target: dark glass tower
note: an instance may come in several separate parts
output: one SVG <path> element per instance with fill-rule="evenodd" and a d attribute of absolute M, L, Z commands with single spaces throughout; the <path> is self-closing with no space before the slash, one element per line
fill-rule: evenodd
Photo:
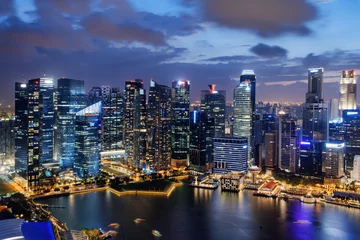
<path fill-rule="evenodd" d="M 39 172 L 40 164 L 51 162 L 53 161 L 54 114 L 54 104 L 53 100 L 54 86 L 52 78 L 40 78 L 29 80 L 28 85 L 28 151 L 27 172 L 28 188 L 35 189 L 39 184 Z"/>
<path fill-rule="evenodd" d="M 157 168 L 166 167 L 170 166 L 171 160 L 171 88 L 167 86 L 161 85 L 150 79 L 150 86 L 148 103 L 147 114 L 147 120 L 148 134 L 147 138 L 148 144 L 148 158 L 150 165 Z"/>
<path fill-rule="evenodd" d="M 58 79 L 58 83 L 57 96 L 58 100 L 56 121 L 57 155 L 57 159 L 60 163 L 61 167 L 65 169 L 69 168 L 73 168 L 74 162 L 75 140 L 75 114 L 82 109 L 86 107 L 86 98 L 84 88 L 84 81 L 71 79 L 61 78 L 63 79 Z"/>
<path fill-rule="evenodd" d="M 328 105 L 324 103 L 322 90 L 323 86 L 323 75 L 324 71 L 323 68 L 313 68 L 308 70 L 308 91 L 306 94 L 306 102 L 303 111 L 303 124 L 302 141 L 300 147 L 301 151 L 300 156 L 300 166 L 299 170 L 301 174 L 313 176 L 322 176 L 322 153 L 325 146 L 324 144 L 328 139 Z"/>
<path fill-rule="evenodd" d="M 123 149 L 123 138 L 124 116 L 124 97 L 123 92 L 121 92 L 119 88 L 108 88 L 102 87 L 103 110 L 102 117 L 102 151 L 117 151 Z"/>
<path fill-rule="evenodd" d="M 135 167 L 144 167 L 146 164 L 146 95 L 145 91 L 143 87 L 143 82 L 140 78 L 135 80 L 127 81 L 125 87 L 125 116 L 124 123 L 125 145 L 125 149 L 128 159 L 128 163 Z"/>
<path fill-rule="evenodd" d="M 190 112 L 190 81 L 181 80 L 179 81 L 172 81 L 172 127 L 171 142 L 172 148 L 171 165 L 176 167 L 189 165 L 189 148 Z"/>
<path fill-rule="evenodd" d="M 360 155 L 360 111 L 358 110 L 343 110 L 343 130 L 345 134 L 344 133 L 345 151 L 345 167 L 346 171 L 350 171 L 353 170 L 353 166 L 354 160 L 355 155 Z"/>
<path fill-rule="evenodd" d="M 15 134 L 15 171 L 19 172 L 27 170 L 27 157 L 28 153 L 27 146 L 28 116 L 28 99 L 27 84 L 23 83 L 16 82 L 15 85 L 15 124 L 14 128 Z"/>
<path fill-rule="evenodd" d="M 284 170 L 292 173 L 296 172 L 296 166 L 298 162 L 299 154 L 299 147 L 298 140 L 296 134 L 296 122 L 294 118 L 287 114 L 280 114 L 280 140 L 281 144 L 280 161 L 280 168 Z"/>
<path fill-rule="evenodd" d="M 75 143 L 74 166 L 74 170 L 75 174 L 81 178 L 87 178 L 95 176 L 99 173 L 100 160 L 101 142 L 101 119 L 102 105 L 101 101 L 83 109 L 76 113 L 75 122 Z"/>

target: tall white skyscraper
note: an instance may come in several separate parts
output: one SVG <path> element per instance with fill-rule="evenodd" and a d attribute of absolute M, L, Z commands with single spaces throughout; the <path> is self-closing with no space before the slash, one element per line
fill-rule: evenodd
<path fill-rule="evenodd" d="M 351 110 L 356 109 L 356 74 L 354 70 L 346 70 L 342 72 L 340 83 L 340 97 L 339 108 L 342 114 L 343 109 L 344 110 Z"/>

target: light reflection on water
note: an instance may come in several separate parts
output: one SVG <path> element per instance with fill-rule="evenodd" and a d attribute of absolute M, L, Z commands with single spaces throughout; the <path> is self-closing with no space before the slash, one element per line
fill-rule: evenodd
<path fill-rule="evenodd" d="M 67 209 L 51 209 L 56 217 L 65 222 L 70 229 L 75 229 L 99 227 L 104 228 L 111 223 L 120 223 L 126 239 L 155 239 L 151 234 L 151 229 L 157 229 L 163 235 L 162 239 L 223 239 L 227 240 L 235 239 L 356 239 L 360 234 L 360 229 L 358 225 L 360 221 L 360 210 L 330 205 L 316 204 L 304 204 L 295 200 L 286 201 L 277 199 L 258 197 L 254 197 L 251 191 L 243 191 L 238 194 L 213 190 L 191 188 L 185 185 L 176 189 L 169 198 L 154 196 L 125 196 L 119 197 L 109 192 L 97 192 L 86 194 L 80 194 L 57 198 L 39 200 L 39 202 L 54 205 L 66 205 Z M 132 221 L 138 217 L 146 219 L 146 224 L 136 224 Z M 299 220 L 308 220 L 311 224 L 295 224 Z"/>

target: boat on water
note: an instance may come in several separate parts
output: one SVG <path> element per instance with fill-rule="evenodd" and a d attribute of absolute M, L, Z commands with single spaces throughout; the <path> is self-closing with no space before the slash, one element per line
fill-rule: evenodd
<path fill-rule="evenodd" d="M 156 230 L 152 230 L 152 234 L 156 237 L 161 237 L 162 236 L 160 232 Z"/>
<path fill-rule="evenodd" d="M 146 222 L 146 220 L 141 218 L 138 218 L 133 221 L 136 223 Z"/>
<path fill-rule="evenodd" d="M 312 195 L 308 194 L 308 195 L 301 197 L 301 202 L 306 203 L 315 203 L 316 201 L 316 200 Z"/>
<path fill-rule="evenodd" d="M 117 228 L 115 229 L 119 228 L 120 224 L 116 223 L 112 223 L 108 225 L 108 227 Z"/>
<path fill-rule="evenodd" d="M 299 220 L 293 223 L 297 224 L 310 224 L 311 222 L 307 220 Z"/>

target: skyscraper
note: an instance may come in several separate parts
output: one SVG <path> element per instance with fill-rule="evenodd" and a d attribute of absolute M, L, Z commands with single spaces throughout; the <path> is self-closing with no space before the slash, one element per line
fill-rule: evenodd
<path fill-rule="evenodd" d="M 102 91 L 101 87 L 92 87 L 87 95 L 87 105 L 89 106 L 100 101 L 102 101 Z"/>
<path fill-rule="evenodd" d="M 147 133 L 148 135 L 147 139 L 148 143 L 148 158 L 151 166 L 156 166 L 157 168 L 166 167 L 170 166 L 171 160 L 171 88 L 167 86 L 161 85 L 150 79 L 150 86 L 148 103 L 147 114 L 147 124 L 148 129 Z"/>
<path fill-rule="evenodd" d="M 125 149 L 128 159 L 128 163 L 135 167 L 143 167 L 146 163 L 146 98 L 146 94 L 143 88 L 143 81 L 140 79 L 135 79 L 137 80 L 126 81 L 125 88 L 125 116 L 124 123 Z"/>
<path fill-rule="evenodd" d="M 336 98 L 332 98 L 330 101 L 330 119 L 328 120 L 331 120 L 335 119 L 339 117 L 339 100 Z"/>
<path fill-rule="evenodd" d="M 0 120 L 0 163 L 4 163 L 3 162 L 14 158 L 14 139 L 15 141 L 14 134 L 14 120 L 16 120 L 12 117 L 7 117 L 3 116 Z"/>
<path fill-rule="evenodd" d="M 100 160 L 101 142 L 101 120 L 102 104 L 100 100 L 99 102 L 85 108 L 81 110 L 76 113 L 75 122 L 75 142 L 74 165 L 74 172 L 81 178 L 87 178 L 92 177 L 97 175 L 99 171 Z"/>
<path fill-rule="evenodd" d="M 265 155 L 264 163 L 265 167 L 270 168 L 277 168 L 279 165 L 279 140 L 278 131 L 267 131 L 264 135 L 264 148 L 265 152 L 264 157 Z"/>
<path fill-rule="evenodd" d="M 56 117 L 56 127 L 57 159 L 60 163 L 61 167 L 65 169 L 69 168 L 73 168 L 74 162 L 75 140 L 75 114 L 82 109 L 86 107 L 86 98 L 84 88 L 84 81 L 71 79 L 61 78 L 63 79 L 58 79 L 57 89 L 57 93 L 58 103 Z"/>
<path fill-rule="evenodd" d="M 248 148 L 248 160 L 250 159 L 252 148 L 251 149 L 252 123 L 252 105 L 251 101 L 252 101 L 251 95 L 252 91 L 251 89 L 253 85 L 252 85 L 250 81 L 244 81 L 239 83 L 239 84 L 234 90 L 234 112 L 233 116 L 234 120 L 233 125 L 233 137 L 243 137 L 247 138 Z"/>
<path fill-rule="evenodd" d="M 335 143 L 336 142 L 332 142 L 330 143 L 326 143 L 325 165 L 325 173 L 327 177 L 338 178 L 344 176 L 344 146 L 345 146 L 343 142 L 339 142 Z"/>
<path fill-rule="evenodd" d="M 360 111 L 358 110 L 343 110 L 343 127 L 345 147 L 345 167 L 346 171 L 351 171 L 353 168 L 353 163 L 355 155 L 360 155 Z"/>
<path fill-rule="evenodd" d="M 325 146 L 324 145 L 328 138 L 328 112 L 327 114 L 328 105 L 323 102 L 323 78 L 324 68 L 312 68 L 308 70 L 308 91 L 306 94 L 306 103 L 304 104 L 303 115 L 303 121 L 302 144 L 300 145 L 301 151 L 299 172 L 305 175 L 318 176 L 322 175 L 322 152 Z"/>
<path fill-rule="evenodd" d="M 172 147 L 171 164 L 173 166 L 189 166 L 189 149 L 190 111 L 190 81 L 181 80 L 179 81 L 173 81 L 172 84 L 172 128 L 171 143 Z"/>
<path fill-rule="evenodd" d="M 102 86 L 102 103 L 103 107 L 102 120 L 102 151 L 116 151 L 120 150 L 124 148 L 123 143 L 123 138 L 124 116 L 124 97 L 123 92 L 121 92 L 119 88 L 111 88 Z"/>
<path fill-rule="evenodd" d="M 299 155 L 299 148 L 298 139 L 296 135 L 296 122 L 294 118 L 287 114 L 280 114 L 280 141 L 281 145 L 280 158 L 280 168 L 289 172 L 296 172 L 296 165 L 298 161 Z"/>
<path fill-rule="evenodd" d="M 356 74 L 354 70 L 347 70 L 342 72 L 340 83 L 340 97 L 339 108 L 342 114 L 343 109 L 344 110 L 352 110 L 356 109 L 356 80 Z"/>
<path fill-rule="evenodd" d="M 15 85 L 15 124 L 14 128 L 15 134 L 15 170 L 18 172 L 27 170 L 27 158 L 28 152 L 27 147 L 28 149 L 27 139 L 28 133 L 27 135 L 28 127 L 28 99 L 27 84 L 23 83 L 16 82 Z"/>
<path fill-rule="evenodd" d="M 36 188 L 39 183 L 39 168 L 41 164 L 53 161 L 53 151 L 54 109 L 53 94 L 54 84 L 52 78 L 39 78 L 35 79 L 29 80 L 28 85 L 28 150 L 27 173 L 28 186 L 32 189 Z"/>

